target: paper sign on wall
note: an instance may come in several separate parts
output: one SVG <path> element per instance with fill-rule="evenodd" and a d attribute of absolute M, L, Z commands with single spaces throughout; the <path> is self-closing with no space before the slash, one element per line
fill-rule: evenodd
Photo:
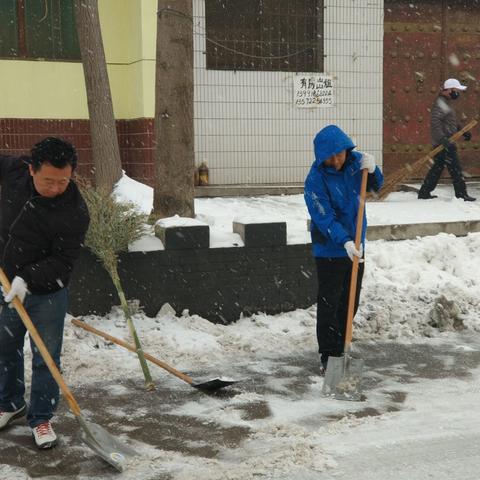
<path fill-rule="evenodd" d="M 294 104 L 300 108 L 307 108 L 330 107 L 334 106 L 335 100 L 333 90 L 333 81 L 332 76 L 321 74 L 309 75 L 299 74 L 294 76 Z"/>

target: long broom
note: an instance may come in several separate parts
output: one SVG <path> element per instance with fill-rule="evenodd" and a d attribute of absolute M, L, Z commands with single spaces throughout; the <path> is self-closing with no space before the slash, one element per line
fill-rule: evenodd
<path fill-rule="evenodd" d="M 426 155 L 411 164 L 406 163 L 405 166 L 394 172 L 386 178 L 381 191 L 376 197 L 381 200 L 385 199 L 390 193 L 396 190 L 398 185 L 405 182 L 415 174 L 419 172 L 421 168 L 427 164 L 432 162 L 433 157 L 439 153 L 444 149 L 444 145 L 439 145 L 432 150 Z M 472 120 L 460 130 L 454 134 L 449 139 L 450 142 L 456 142 L 464 133 L 469 131 L 478 124 L 478 120 Z"/>
<path fill-rule="evenodd" d="M 88 206 L 91 220 L 89 229 L 86 238 L 86 245 L 100 260 L 110 276 L 115 287 L 125 316 L 130 333 L 134 342 L 136 351 L 144 377 L 147 390 L 154 390 L 155 388 L 150 371 L 145 359 L 142 346 L 133 321 L 129 305 L 124 292 L 118 271 L 118 254 L 122 251 L 128 251 L 128 245 L 139 238 L 143 231 L 143 215 L 138 214 L 132 205 L 115 201 L 107 190 L 99 189 L 94 189 L 84 185 L 82 189 L 82 194 Z"/>

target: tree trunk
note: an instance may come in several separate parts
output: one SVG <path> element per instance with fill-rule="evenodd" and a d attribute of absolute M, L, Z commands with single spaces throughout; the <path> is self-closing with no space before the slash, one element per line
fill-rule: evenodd
<path fill-rule="evenodd" d="M 100 25 L 97 0 L 75 0 L 75 12 L 78 35 L 82 59 L 87 94 L 90 123 L 95 182 L 97 187 L 106 188 L 110 193 L 114 185 L 122 176 L 121 160 L 107 69 Z"/>
<path fill-rule="evenodd" d="M 177 214 L 184 217 L 194 217 L 194 137 L 193 114 L 193 33 L 192 0 L 158 0 L 156 68 L 156 78 L 155 93 L 156 97 L 155 120 L 156 148 L 155 160 L 156 176 L 154 194 L 154 216 L 158 218 L 168 217 Z"/>

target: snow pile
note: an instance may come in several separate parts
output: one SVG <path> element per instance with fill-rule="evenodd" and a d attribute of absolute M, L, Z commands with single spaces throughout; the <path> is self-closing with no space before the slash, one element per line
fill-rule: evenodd
<path fill-rule="evenodd" d="M 249 360 L 257 354 L 261 354 L 265 358 L 278 356 L 278 352 L 296 352 L 315 349 L 315 313 L 313 308 L 274 316 L 259 314 L 244 318 L 231 325 L 214 324 L 198 315 L 188 315 L 176 317 L 171 313 L 155 318 L 150 318 L 139 312 L 133 318 L 145 351 L 181 370 L 189 368 L 194 365 L 197 372 L 205 369 L 222 371 L 222 366 Z M 99 337 L 73 326 L 67 321 L 66 327 L 63 358 L 69 381 L 76 383 L 88 382 L 91 377 L 91 355 L 96 354 L 96 378 L 116 376 L 112 369 L 112 365 L 122 365 L 118 376 L 128 372 L 134 373 L 138 368 L 138 361 L 135 356 Z M 106 317 L 87 316 L 83 318 L 88 324 L 124 341 L 131 343 L 129 332 L 120 308 L 114 308 Z"/>
<path fill-rule="evenodd" d="M 119 202 L 131 202 L 136 205 L 140 212 L 148 215 L 151 213 L 153 205 L 153 188 L 150 187 L 129 177 L 124 173 L 122 177 L 115 186 L 113 194 Z"/>
<path fill-rule="evenodd" d="M 478 315 L 480 304 L 479 288 L 480 284 L 480 234 L 476 233 L 460 238 L 445 234 L 414 240 L 395 242 L 378 241 L 368 243 L 366 252 L 367 260 L 360 307 L 356 319 L 355 337 L 359 338 L 382 339 L 409 338 L 434 335 L 440 329 L 435 329 L 432 320 L 432 311 L 443 297 L 447 302 L 452 302 L 451 324 L 453 329 L 458 329 L 463 324 L 467 329 L 480 330 Z M 446 329 L 444 324 L 440 330 Z"/>

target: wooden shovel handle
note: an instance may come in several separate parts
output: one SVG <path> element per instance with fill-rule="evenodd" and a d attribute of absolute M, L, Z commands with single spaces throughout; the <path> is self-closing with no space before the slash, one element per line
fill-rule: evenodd
<path fill-rule="evenodd" d="M 74 415 L 78 418 L 81 414 L 80 408 L 69 388 L 66 384 L 61 374 L 33 323 L 19 298 L 16 296 L 12 302 L 14 307 L 29 333 L 40 353 L 48 368 L 58 385 L 67 401 Z M 0 270 L 0 282 L 6 294 L 10 291 L 11 285 L 9 280 L 1 267 Z"/>
<path fill-rule="evenodd" d="M 94 334 L 125 348 L 135 353 L 138 350 L 134 346 L 122 340 L 112 336 L 105 332 L 99 330 L 89 325 L 84 322 L 77 319 L 72 319 L 72 324 Z M 160 367 L 166 370 L 175 376 L 179 378 L 192 386 L 193 379 L 170 366 L 164 362 L 145 352 L 143 352 L 145 358 Z"/>
<path fill-rule="evenodd" d="M 352 338 L 352 331 L 356 294 L 359 263 L 360 259 L 356 256 L 353 256 L 353 261 L 350 285 L 348 305 L 344 352 L 349 352 Z M 364 169 L 362 173 L 359 209 L 358 208 L 357 218 L 355 240 L 355 246 L 357 250 L 360 248 L 363 225 L 363 220 L 365 208 L 366 194 L 366 190 L 368 175 L 368 170 Z"/>

